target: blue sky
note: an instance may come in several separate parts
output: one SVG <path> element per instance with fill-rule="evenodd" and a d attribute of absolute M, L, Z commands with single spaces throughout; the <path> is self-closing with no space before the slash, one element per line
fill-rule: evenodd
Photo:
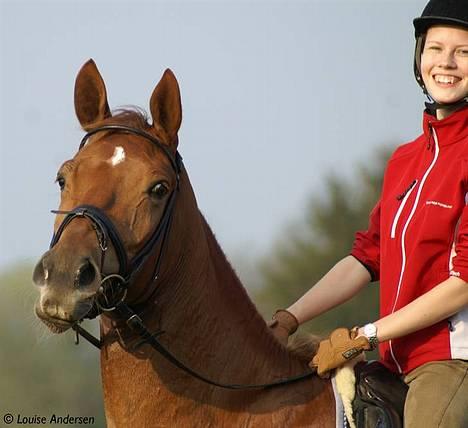
<path fill-rule="evenodd" d="M 0 225 L 0 270 L 13 262 L 35 261 L 46 249 L 51 237 L 53 217 L 48 211 L 57 207 L 59 191 L 53 180 L 60 164 L 75 153 L 82 134 L 73 110 L 74 79 L 82 63 L 93 57 L 106 81 L 111 108 L 132 104 L 148 109 L 149 96 L 166 67 L 172 69 L 180 83 L 183 108 L 183 122 L 180 134 L 180 149 L 200 206 L 228 255 L 241 251 L 252 255 L 264 252 L 281 234 L 281 230 L 293 219 L 300 218 L 310 194 L 323 192 L 324 176 L 333 172 L 351 178 L 357 163 L 371 161 L 376 148 L 385 144 L 398 144 L 419 135 L 424 98 L 412 75 L 413 35 L 412 19 L 419 15 L 426 2 L 418 0 L 212 1 L 0 1 Z"/>

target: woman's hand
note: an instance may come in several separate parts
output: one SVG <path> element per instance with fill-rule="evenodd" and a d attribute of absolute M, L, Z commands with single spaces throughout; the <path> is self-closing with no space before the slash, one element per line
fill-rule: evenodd
<path fill-rule="evenodd" d="M 272 320 L 267 323 L 268 327 L 271 329 L 273 334 L 279 342 L 285 346 L 287 345 L 289 336 L 293 334 L 298 328 L 299 324 L 296 318 L 292 313 L 288 311 L 283 309 L 278 309 L 275 313 L 272 318 Z"/>
<path fill-rule="evenodd" d="M 341 366 L 348 361 L 356 357 L 366 350 L 371 350 L 371 346 L 366 336 L 358 336 L 358 332 L 357 328 L 352 330 L 345 328 L 338 328 L 331 333 L 330 337 L 320 342 L 319 348 L 317 353 L 309 364 L 310 367 L 317 370 L 317 374 L 321 377 L 327 377 L 330 371 Z"/>

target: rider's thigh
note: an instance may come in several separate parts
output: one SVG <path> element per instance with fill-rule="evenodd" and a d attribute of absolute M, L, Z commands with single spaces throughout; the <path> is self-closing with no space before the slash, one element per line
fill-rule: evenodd
<path fill-rule="evenodd" d="M 404 412 L 404 428 L 468 428 L 468 361 L 460 360 L 451 360 L 449 361 L 438 361 L 425 364 L 417 368 L 405 376 L 404 380 L 409 386 Z"/>

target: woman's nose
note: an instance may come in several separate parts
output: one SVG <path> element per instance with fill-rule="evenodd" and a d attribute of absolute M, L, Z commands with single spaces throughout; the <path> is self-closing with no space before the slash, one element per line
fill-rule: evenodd
<path fill-rule="evenodd" d="M 456 68 L 457 66 L 454 53 L 450 52 L 445 52 L 443 55 L 439 64 L 440 67 L 450 69 Z"/>

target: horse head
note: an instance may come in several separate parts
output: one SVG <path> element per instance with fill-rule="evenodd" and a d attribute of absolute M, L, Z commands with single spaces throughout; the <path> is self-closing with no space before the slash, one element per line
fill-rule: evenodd
<path fill-rule="evenodd" d="M 41 258 L 34 269 L 33 280 L 41 293 L 34 309 L 37 315 L 53 332 L 63 332 L 89 313 L 103 291 L 103 279 L 118 274 L 123 283 L 131 281 L 132 269 L 144 270 L 145 259 L 153 256 L 153 248 L 148 249 L 148 242 L 157 247 L 159 240 L 154 238 L 156 228 L 165 218 L 167 207 L 178 188 L 177 135 L 181 122 L 181 107 L 179 87 L 176 78 L 170 70 L 166 70 L 153 92 L 150 101 L 152 125 L 141 112 L 128 110 L 112 115 L 108 103 L 105 84 L 94 62 L 90 59 L 78 73 L 75 85 L 75 108 L 77 117 L 83 129 L 88 132 L 76 155 L 62 164 L 58 171 L 56 180 L 61 192 L 60 206 L 55 220 L 54 237 L 49 250 Z M 145 291 L 136 285 L 129 292 L 136 296 Z"/>

